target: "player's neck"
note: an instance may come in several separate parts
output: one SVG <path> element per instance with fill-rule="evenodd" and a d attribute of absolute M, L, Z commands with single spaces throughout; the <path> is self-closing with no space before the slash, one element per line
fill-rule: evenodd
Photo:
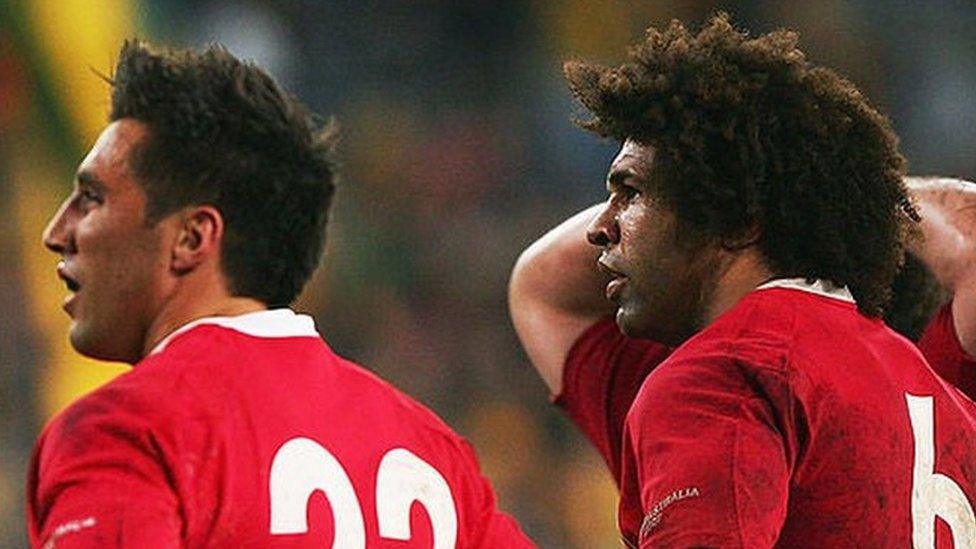
<path fill-rule="evenodd" d="M 774 277 L 774 273 L 766 266 L 758 250 L 753 247 L 737 253 L 720 273 L 716 286 L 715 292 L 706 311 L 705 325 L 709 324 L 735 305 L 740 299 L 763 283 Z"/>
<path fill-rule="evenodd" d="M 265 304 L 252 298 L 233 296 L 221 285 L 210 284 L 202 288 L 181 288 L 165 304 L 148 329 L 144 342 L 142 356 L 147 356 L 151 350 L 170 334 L 188 323 L 202 318 L 224 316 L 234 316 L 268 309 Z"/>

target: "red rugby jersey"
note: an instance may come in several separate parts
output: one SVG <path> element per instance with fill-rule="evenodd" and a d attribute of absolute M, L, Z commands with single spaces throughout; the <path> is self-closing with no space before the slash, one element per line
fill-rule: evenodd
<path fill-rule="evenodd" d="M 939 310 L 926 327 L 918 343 L 919 348 L 934 370 L 945 379 L 957 387 L 971 399 L 976 400 L 976 361 L 963 349 L 958 337 L 953 320 L 952 309 L 953 303 L 950 301 Z"/>
<path fill-rule="evenodd" d="M 432 413 L 364 369 L 335 355 L 316 333 L 312 318 L 281 309 L 227 318 L 204 319 L 178 330 L 131 370 L 69 407 L 47 426 L 36 447 L 28 483 L 28 517 L 31 544 L 63 547 L 532 547 L 513 520 L 496 510 L 494 493 L 479 470 L 472 448 Z"/>
<path fill-rule="evenodd" d="M 576 420 L 609 427 L 619 410 L 607 402 L 623 402 L 625 398 L 603 398 L 603 409 L 584 411 L 586 402 L 597 402 L 606 382 L 580 383 L 587 371 L 604 373 L 596 379 L 630 379 L 635 371 L 652 370 L 629 411 L 620 452 L 601 450 L 604 456 L 621 464 L 615 468 L 622 491 L 619 520 L 625 541 L 634 546 L 801 547 L 902 547 L 907 545 L 949 547 L 954 535 L 956 547 L 976 546 L 976 520 L 972 512 L 976 481 L 976 407 L 934 374 L 912 345 L 879 322 L 861 316 L 847 296 L 798 281 L 777 281 L 769 287 L 752 293 L 660 364 L 654 344 L 622 338 L 618 332 L 597 326 L 585 333 L 568 357 L 564 392 L 558 400 Z M 628 360 L 647 361 L 638 367 Z"/>
<path fill-rule="evenodd" d="M 620 455 L 624 420 L 646 376 L 671 353 L 671 348 L 653 341 L 630 338 L 621 333 L 612 317 L 607 317 L 591 327 L 580 336 L 568 354 L 564 370 L 562 392 L 553 400 L 556 405 L 562 407 L 587 438 L 596 448 L 607 464 L 619 489 L 620 483 Z"/>

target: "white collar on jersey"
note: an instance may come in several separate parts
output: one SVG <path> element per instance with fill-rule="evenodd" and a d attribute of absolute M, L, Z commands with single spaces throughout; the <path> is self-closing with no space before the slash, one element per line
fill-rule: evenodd
<path fill-rule="evenodd" d="M 173 331 L 155 346 L 149 354 L 151 355 L 163 351 L 173 338 L 194 328 L 201 325 L 216 325 L 236 331 L 250 336 L 268 338 L 297 337 L 319 337 L 313 317 L 303 314 L 297 314 L 289 308 L 278 308 L 253 312 L 235 316 L 222 316 L 206 317 L 194 320 Z"/>
<path fill-rule="evenodd" d="M 818 279 L 811 283 L 802 278 L 784 278 L 771 280 L 757 287 L 756 290 L 761 290 L 773 288 L 783 288 L 799 290 L 851 303 L 856 303 L 853 297 L 847 286 L 837 286 L 826 280 Z"/>

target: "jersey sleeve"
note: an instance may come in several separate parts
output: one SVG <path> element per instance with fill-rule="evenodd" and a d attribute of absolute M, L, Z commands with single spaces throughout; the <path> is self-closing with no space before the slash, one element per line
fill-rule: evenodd
<path fill-rule="evenodd" d="M 795 442 L 790 391 L 781 372 L 747 366 L 723 357 L 669 362 L 647 380 L 627 421 L 624 446 L 623 484 L 620 521 L 626 531 L 639 532 L 639 538 L 628 540 L 642 547 L 773 547 L 785 520 Z M 625 516 L 626 509 L 642 510 L 644 516 Z"/>
<path fill-rule="evenodd" d="M 177 497 L 169 485 L 159 446 L 140 416 L 96 393 L 76 403 L 50 424 L 35 448 L 28 484 L 28 528 L 31 545 L 38 547 L 79 548 L 138 547 L 178 547 L 180 543 L 181 522 Z"/>
<path fill-rule="evenodd" d="M 971 399 L 976 400 L 976 361 L 962 347 L 955 328 L 952 310 L 953 302 L 950 301 L 939 310 L 926 327 L 918 343 L 918 347 L 934 371 L 941 377 L 959 389 Z"/>
<path fill-rule="evenodd" d="M 619 486 L 620 482 L 620 456 L 624 419 L 643 381 L 654 368 L 668 356 L 670 350 L 667 346 L 652 341 L 629 338 L 621 333 L 612 318 L 606 318 L 595 324 L 584 332 L 570 350 L 565 364 L 562 393 L 555 398 L 554 403 L 562 408 L 604 458 Z"/>

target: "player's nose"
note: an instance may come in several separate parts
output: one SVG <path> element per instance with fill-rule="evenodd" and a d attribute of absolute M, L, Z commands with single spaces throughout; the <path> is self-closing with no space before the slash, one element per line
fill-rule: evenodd
<path fill-rule="evenodd" d="M 617 223 L 615 210 L 612 206 L 612 204 L 609 200 L 599 211 L 587 227 L 587 238 L 589 243 L 595 246 L 606 247 L 619 241 L 619 229 Z"/>
<path fill-rule="evenodd" d="M 42 241 L 44 246 L 53 252 L 64 255 L 70 248 L 70 240 L 69 205 L 69 201 L 67 200 L 61 204 L 58 210 L 49 221 L 42 234 Z"/>

